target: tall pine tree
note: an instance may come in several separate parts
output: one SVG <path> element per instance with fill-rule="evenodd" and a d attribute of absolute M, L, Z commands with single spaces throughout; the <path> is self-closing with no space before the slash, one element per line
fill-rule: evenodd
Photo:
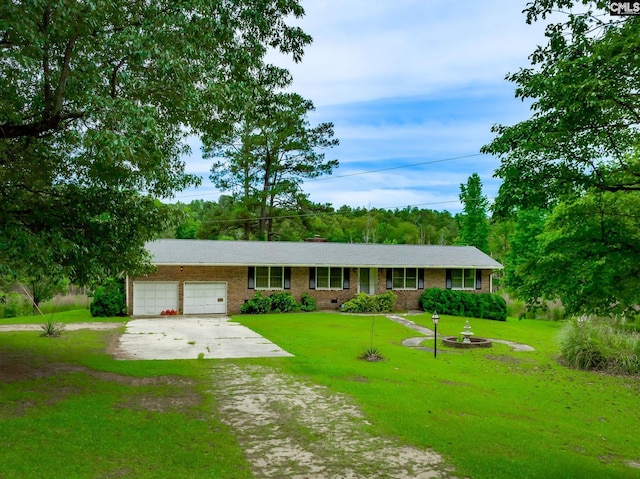
<path fill-rule="evenodd" d="M 459 242 L 463 244 L 476 247 L 487 254 L 489 249 L 488 243 L 489 227 L 487 216 L 488 206 L 488 200 L 482 193 L 482 183 L 478 173 L 474 173 L 469 177 L 466 185 L 460 183 L 460 200 L 463 204 L 463 212 L 460 216 Z"/>

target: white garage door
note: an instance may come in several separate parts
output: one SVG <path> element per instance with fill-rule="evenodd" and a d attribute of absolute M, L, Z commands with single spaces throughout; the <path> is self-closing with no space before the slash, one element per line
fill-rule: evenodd
<path fill-rule="evenodd" d="M 184 282 L 184 314 L 226 314 L 227 311 L 226 306 L 226 283 L 222 282 Z"/>
<path fill-rule="evenodd" d="M 178 282 L 160 282 L 146 281 L 144 282 L 134 282 L 133 287 L 133 315 L 160 315 L 163 310 L 179 310 Z"/>

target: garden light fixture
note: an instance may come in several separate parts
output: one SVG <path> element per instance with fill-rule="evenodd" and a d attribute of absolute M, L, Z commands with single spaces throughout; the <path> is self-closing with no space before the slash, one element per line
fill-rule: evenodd
<path fill-rule="evenodd" d="M 432 316 L 432 319 L 434 327 L 434 358 L 438 357 L 437 356 L 437 327 L 440 318 L 435 310 Z"/>

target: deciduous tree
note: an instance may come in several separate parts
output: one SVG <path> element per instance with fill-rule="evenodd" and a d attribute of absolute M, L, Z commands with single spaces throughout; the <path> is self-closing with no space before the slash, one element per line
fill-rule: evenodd
<path fill-rule="evenodd" d="M 265 67 L 265 56 L 272 48 L 299 60 L 310 37 L 286 22 L 305 13 L 297 0 L 204 0 L 114 1 L 17 0 L 0 3 L 0 259 L 0 274 L 22 272 L 28 277 L 32 265 L 44 266 L 75 281 L 85 281 L 92 277 L 139 271 L 145 259 L 144 242 L 166 228 L 172 211 L 157 200 L 198 182 L 197 178 L 186 173 L 180 156 L 187 151 L 185 135 L 206 133 L 209 138 L 220 137 L 237 118 L 256 71 L 267 70 L 284 86 L 290 79 L 287 71 Z"/>
<path fill-rule="evenodd" d="M 528 301 L 560 298 L 568 312 L 606 314 L 634 312 L 639 300 L 637 293 L 639 239 L 637 221 L 640 192 L 640 163 L 638 156 L 640 133 L 640 16 L 610 16 L 606 1 L 550 0 L 533 0 L 526 7 L 527 22 L 552 19 L 546 30 L 547 43 L 537 48 L 531 56 L 532 65 L 506 77 L 516 84 L 516 96 L 532 104 L 532 118 L 512 126 L 496 126 L 493 130 L 498 136 L 481 151 L 499 156 L 502 164 L 495 173 L 503 179 L 494 209 L 495 215 L 509 215 L 519 209 L 541 208 L 551 210 L 542 233 L 536 237 L 538 253 L 528 261 L 518 265 L 509 282 L 525 281 L 519 288 Z M 563 10 L 568 12 L 560 21 L 556 21 Z"/>
<path fill-rule="evenodd" d="M 560 297 L 567 312 L 575 314 L 596 314 L 604 316 L 623 314 L 634 318 L 640 301 L 640 290 L 637 285 L 640 274 L 640 232 L 638 225 L 640 206 L 640 194 L 636 192 L 615 193 L 592 190 L 573 201 L 560 203 L 553 211 L 546 223 L 543 232 L 536 237 L 538 253 L 519 266 L 517 272 L 521 282 L 520 291 L 524 299 L 533 304 L 537 298 L 555 299 Z"/>
<path fill-rule="evenodd" d="M 525 8 L 528 23 L 546 18 L 553 13 L 552 19 L 563 19 L 549 24 L 546 30 L 547 43 L 537 48 L 530 57 L 532 65 L 506 77 L 516 85 L 515 96 L 532 104 L 532 118 L 510 126 L 497 125 L 493 128 L 496 138 L 481 151 L 497 156 L 502 160 L 496 173 L 503 181 L 494 209 L 497 214 L 507 214 L 517 208 L 546 207 L 562 200 L 579 195 L 588 187 L 604 191 L 640 191 L 640 170 L 637 164 L 628 162 L 629 155 L 640 140 L 640 16 L 618 17 L 609 15 L 606 1 L 550 0 L 535 0 Z M 613 164 L 626 174 L 622 177 L 613 177 L 603 173 Z M 559 11 L 569 11 L 575 6 L 583 12 L 563 15 Z"/>

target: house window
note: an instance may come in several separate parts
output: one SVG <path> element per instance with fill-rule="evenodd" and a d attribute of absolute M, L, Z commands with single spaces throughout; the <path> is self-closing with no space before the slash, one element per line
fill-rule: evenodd
<path fill-rule="evenodd" d="M 273 267 L 275 266 L 261 267 L 255 267 L 255 289 L 284 289 L 284 267 Z"/>
<path fill-rule="evenodd" d="M 451 269 L 451 289 L 464 290 L 472 290 L 476 289 L 476 269 Z"/>
<path fill-rule="evenodd" d="M 325 289 L 334 290 L 343 289 L 344 285 L 343 268 L 337 267 L 316 267 L 316 289 Z"/>
<path fill-rule="evenodd" d="M 418 272 L 417 268 L 393 268 L 392 273 L 392 289 L 397 290 L 414 290 L 418 288 Z"/>

